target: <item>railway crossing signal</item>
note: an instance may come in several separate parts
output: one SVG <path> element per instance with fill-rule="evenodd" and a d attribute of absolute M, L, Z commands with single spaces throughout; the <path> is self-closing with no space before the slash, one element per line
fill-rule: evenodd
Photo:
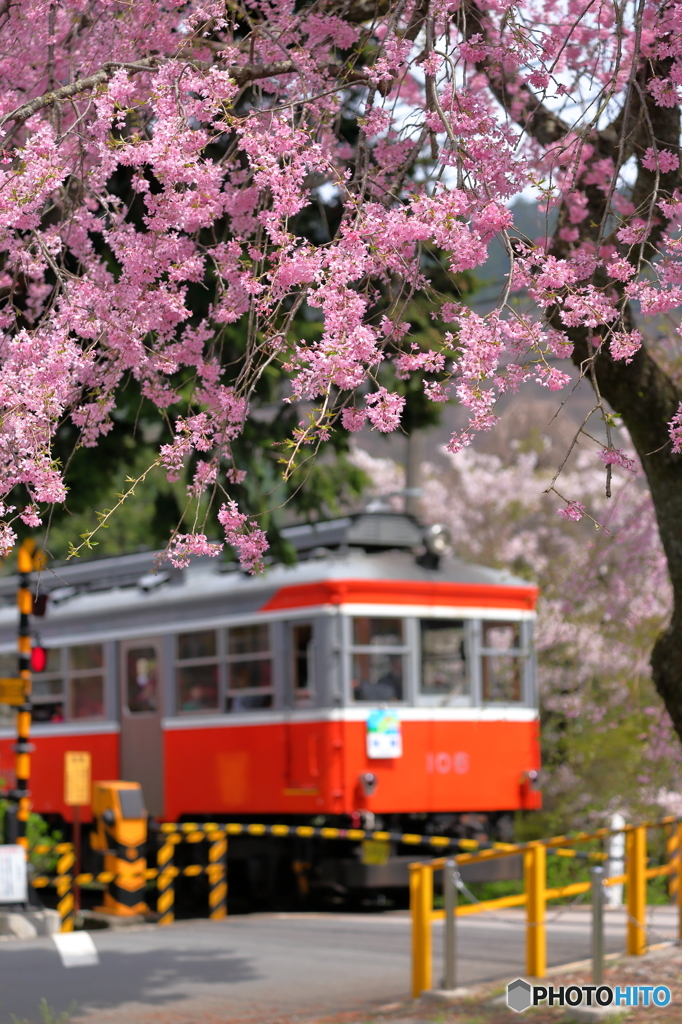
<path fill-rule="evenodd" d="M 37 550 L 35 541 L 29 538 L 23 541 L 18 550 L 17 565 L 19 580 L 17 599 L 19 618 L 17 639 L 18 669 L 17 678 L 0 678 L 0 702 L 17 707 L 17 740 L 15 746 L 15 787 L 7 795 L 11 802 L 8 811 L 5 841 L 11 844 L 15 843 L 29 850 L 26 829 L 31 807 L 29 786 L 30 776 L 30 755 L 32 748 L 30 741 L 30 733 L 32 713 L 31 692 L 32 685 L 31 678 L 32 658 L 30 618 L 34 610 L 34 598 L 30 588 L 30 576 L 33 571 L 43 569 L 45 565 L 45 554 Z M 40 610 L 36 607 L 35 612 L 43 615 L 45 603 L 43 599 Z"/>
<path fill-rule="evenodd" d="M 34 567 L 35 541 L 28 539 L 21 544 L 18 551 L 17 566 L 19 577 L 19 586 L 17 592 L 17 603 L 19 611 L 19 620 L 17 641 L 18 657 L 18 675 L 23 687 L 23 703 L 17 706 L 17 739 L 15 747 L 15 789 L 10 795 L 14 799 L 16 807 L 16 842 L 28 851 L 28 842 L 26 831 L 31 806 L 29 785 L 30 775 L 30 733 L 32 713 L 31 692 L 31 650 L 30 617 L 33 607 L 33 597 L 29 587 L 31 573 Z"/>

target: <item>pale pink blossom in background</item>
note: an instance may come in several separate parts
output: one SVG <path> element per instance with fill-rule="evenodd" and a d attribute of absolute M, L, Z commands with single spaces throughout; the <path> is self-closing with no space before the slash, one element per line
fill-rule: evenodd
<path fill-rule="evenodd" d="M 450 467 L 425 463 L 420 513 L 424 522 L 443 522 L 451 532 L 453 553 L 466 561 L 500 568 L 538 584 L 541 590 L 535 636 L 541 704 L 546 744 L 552 746 L 555 715 L 608 732 L 619 715 L 634 713 L 633 691 L 650 679 L 649 655 L 654 639 L 667 620 L 671 606 L 671 591 L 650 496 L 641 478 L 613 463 L 613 499 L 605 500 L 603 475 L 588 450 L 580 453 L 562 477 L 562 489 L 582 496 L 569 504 L 577 512 L 557 517 L 556 496 L 543 493 L 554 473 L 539 466 L 535 451 L 514 451 L 505 459 L 469 448 L 446 457 Z M 673 792 L 682 791 L 682 754 L 668 716 L 656 698 L 640 712 L 644 726 L 636 749 L 648 781 L 639 783 L 638 804 L 657 804 L 660 787 Z M 561 765 L 552 771 L 544 787 L 548 800 L 574 801 L 577 825 L 599 798 L 576 773 L 576 765 Z M 391 459 L 374 458 L 357 446 L 351 458 L 371 479 L 370 493 L 377 496 L 399 492 L 405 487 L 404 468 Z M 586 511 L 603 526 L 599 530 L 583 515 Z M 630 448 L 627 436 L 618 438 L 624 452 Z M 400 498 L 390 498 L 391 507 L 400 508 Z"/>

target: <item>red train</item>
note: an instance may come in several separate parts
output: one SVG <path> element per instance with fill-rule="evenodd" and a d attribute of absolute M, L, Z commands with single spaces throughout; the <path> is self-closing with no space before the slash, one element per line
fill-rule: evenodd
<path fill-rule="evenodd" d="M 300 555 L 296 566 L 271 566 L 263 577 L 246 576 L 232 566 L 205 559 L 184 570 L 153 571 L 153 552 L 62 566 L 43 573 L 40 587 L 49 593 L 47 617 L 35 621 L 48 654 L 46 670 L 34 676 L 34 714 L 31 792 L 35 811 L 72 818 L 63 801 L 63 755 L 66 750 L 90 750 L 94 777 L 140 781 L 150 814 L 161 820 L 216 820 L 351 823 L 360 820 L 396 830 L 465 834 L 482 831 L 505 838 L 513 811 L 540 806 L 532 781 L 539 767 L 539 732 L 532 640 L 536 587 L 496 571 L 439 556 L 437 531 L 425 531 L 407 515 L 369 512 L 283 531 Z M 0 582 L 0 672 L 15 674 L 16 579 L 6 578 Z M 9 707 L 0 732 L 0 774 L 12 785 L 14 727 Z"/>

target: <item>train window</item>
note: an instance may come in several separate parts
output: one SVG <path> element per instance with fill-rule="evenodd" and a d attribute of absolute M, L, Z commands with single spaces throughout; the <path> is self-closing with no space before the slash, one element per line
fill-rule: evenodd
<path fill-rule="evenodd" d="M 482 646 L 486 649 L 492 649 L 496 651 L 520 649 L 520 632 L 519 623 L 509 622 L 483 622 L 483 639 Z"/>
<path fill-rule="evenodd" d="M 353 619 L 353 641 L 355 646 L 403 646 L 403 619 L 358 617 Z"/>
<path fill-rule="evenodd" d="M 64 721 L 64 705 L 63 700 L 50 702 L 33 702 L 32 721 L 36 723 L 59 723 Z"/>
<path fill-rule="evenodd" d="M 399 619 L 359 617 L 353 619 L 353 645 L 351 655 L 352 689 L 354 701 L 380 703 L 402 700 L 404 693 L 405 661 L 406 649 L 403 642 L 403 621 Z"/>
<path fill-rule="evenodd" d="M 178 661 L 187 661 L 215 657 L 217 653 L 217 639 L 215 630 L 207 630 L 198 632 L 182 634 L 178 635 Z"/>
<path fill-rule="evenodd" d="M 126 666 L 127 701 L 129 713 L 155 712 L 158 707 L 158 668 L 156 647 L 151 646 L 132 648 L 127 651 Z"/>
<path fill-rule="evenodd" d="M 314 662 L 313 629 L 312 623 L 293 625 L 292 630 L 293 668 L 293 682 L 294 700 L 296 704 L 301 705 L 309 703 L 313 696 L 314 690 Z"/>
<path fill-rule="evenodd" d="M 69 665 L 70 669 L 75 671 L 99 669 L 103 668 L 103 645 L 99 644 L 90 644 L 79 646 L 69 648 Z"/>
<path fill-rule="evenodd" d="M 177 706 L 181 712 L 201 711 L 213 711 L 218 709 L 219 671 L 217 655 L 217 634 L 213 629 L 192 633 L 180 634 L 177 639 Z"/>
<path fill-rule="evenodd" d="M 233 655 L 239 655 L 269 652 L 270 645 L 269 634 L 269 627 L 265 624 L 254 624 L 246 626 L 232 628 L 228 630 L 228 654 Z"/>
<path fill-rule="evenodd" d="M 48 722 L 60 722 L 64 720 L 64 675 L 62 667 L 62 648 L 46 649 L 46 664 L 44 672 L 33 674 L 32 691 L 32 701 L 34 705 L 33 717 L 35 721 Z"/>
<path fill-rule="evenodd" d="M 482 696 L 484 702 L 516 703 L 522 701 L 522 686 L 521 682 L 522 656 L 519 624 L 507 622 L 483 622 L 482 627 Z"/>
<path fill-rule="evenodd" d="M 464 622 L 455 620 L 421 620 L 421 693 L 428 696 L 456 697 L 468 694 L 469 690 L 466 667 L 464 643 Z"/>
<path fill-rule="evenodd" d="M 273 702 L 272 660 L 270 650 L 270 632 L 267 624 L 255 624 L 241 627 L 235 627 L 227 630 L 228 674 L 226 711 L 244 711 L 261 709 L 271 707 Z"/>
<path fill-rule="evenodd" d="M 99 718 L 104 716 L 104 659 L 103 644 L 89 644 L 69 648 L 69 677 L 70 718 Z"/>

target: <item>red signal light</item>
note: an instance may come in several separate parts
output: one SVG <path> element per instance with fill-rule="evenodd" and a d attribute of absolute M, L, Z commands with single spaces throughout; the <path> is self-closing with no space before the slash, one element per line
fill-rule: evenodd
<path fill-rule="evenodd" d="M 47 659 L 46 650 L 41 646 L 34 646 L 31 651 L 31 667 L 34 672 L 41 672 L 45 670 Z"/>

